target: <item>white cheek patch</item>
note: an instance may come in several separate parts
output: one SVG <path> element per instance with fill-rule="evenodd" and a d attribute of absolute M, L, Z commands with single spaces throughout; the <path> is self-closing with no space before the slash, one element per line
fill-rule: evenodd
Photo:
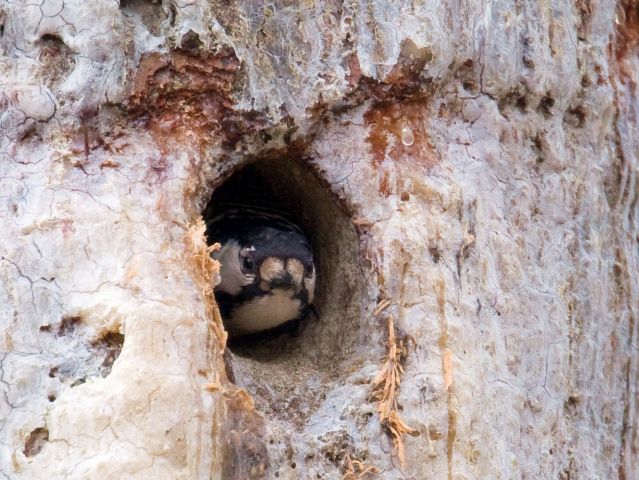
<path fill-rule="evenodd" d="M 300 311 L 300 300 L 292 298 L 294 294 L 293 290 L 274 289 L 271 294 L 263 296 L 240 306 L 232 311 L 229 324 L 229 332 L 239 334 L 249 334 L 272 328 L 299 317 Z"/>
<path fill-rule="evenodd" d="M 308 304 L 312 304 L 314 299 L 314 292 L 315 288 L 316 278 L 315 270 L 313 268 L 313 271 L 310 277 L 306 278 L 304 278 L 304 285 L 308 294 Z"/>
<path fill-rule="evenodd" d="M 274 279 L 280 276 L 284 268 L 284 264 L 282 260 L 278 258 L 273 257 L 269 257 L 263 261 L 260 267 L 260 276 L 263 281 L 269 282 Z"/>
<path fill-rule="evenodd" d="M 286 266 L 288 272 L 291 276 L 297 289 L 301 288 L 302 284 L 302 280 L 304 273 L 304 267 L 300 261 L 294 258 L 292 258 L 287 261 L 287 268 Z"/>
<path fill-rule="evenodd" d="M 229 241 L 217 252 L 213 255 L 215 259 L 219 260 L 221 264 L 220 271 L 221 282 L 214 289 L 225 292 L 235 296 L 240 293 L 243 286 L 251 284 L 254 280 L 255 276 L 242 273 L 239 261 L 240 245 L 235 241 Z"/>

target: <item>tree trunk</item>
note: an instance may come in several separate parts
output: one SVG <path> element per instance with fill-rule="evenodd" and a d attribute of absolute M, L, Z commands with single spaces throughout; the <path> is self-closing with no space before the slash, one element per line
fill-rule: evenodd
<path fill-rule="evenodd" d="M 0 0 L 0 363 L 0 479 L 241 479 L 638 478 L 638 399 L 639 227 L 638 218 L 639 118 L 639 7 L 635 1 L 463 1 L 262 2 L 214 0 L 47 0 L 36 2 Z M 312 237 L 320 267 L 316 311 L 294 331 L 231 342 L 229 348 L 212 292 L 218 266 L 210 257 L 201 219 L 215 211 L 217 193 L 223 184 L 238 198 L 256 188 L 286 206 Z"/>

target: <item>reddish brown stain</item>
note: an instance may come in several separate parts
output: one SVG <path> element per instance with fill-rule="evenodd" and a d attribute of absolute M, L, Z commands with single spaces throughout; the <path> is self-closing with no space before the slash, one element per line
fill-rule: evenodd
<path fill-rule="evenodd" d="M 348 73 L 346 78 L 351 88 L 349 99 L 363 101 L 367 99 L 372 99 L 379 103 L 413 101 L 426 98 L 433 85 L 430 79 L 424 75 L 426 64 L 432 60 L 432 53 L 428 47 L 419 47 L 408 38 L 402 42 L 399 56 L 391 71 L 385 74 L 380 71 L 381 79 L 374 79 L 364 75 L 357 54 L 353 53 L 346 57 L 344 65 Z"/>
<path fill-rule="evenodd" d="M 101 170 L 107 168 L 117 169 L 119 167 L 119 163 L 118 163 L 111 159 L 103 160 L 100 164 L 100 168 Z"/>
<path fill-rule="evenodd" d="M 377 169 L 382 169 L 382 163 L 386 157 L 394 162 L 420 167 L 430 168 L 436 165 L 437 161 L 432 144 L 425 129 L 425 124 L 427 112 L 423 102 L 399 102 L 379 105 L 373 107 L 364 116 L 369 132 L 367 139 L 373 158 L 373 166 Z M 380 183 L 379 188 L 381 193 L 388 195 L 393 191 L 388 172 L 380 172 Z M 407 141 L 406 136 L 412 136 L 412 143 Z"/>
<path fill-rule="evenodd" d="M 379 183 L 379 191 L 385 196 L 389 196 L 393 191 L 390 180 L 390 173 L 386 170 L 381 170 L 381 177 Z"/>
<path fill-rule="evenodd" d="M 219 100 L 229 101 L 229 96 L 233 89 L 233 84 L 240 67 L 239 60 L 231 53 L 199 56 L 180 51 L 173 51 L 165 55 L 153 53 L 143 56 L 139 64 L 134 80 L 129 102 L 133 106 L 144 105 L 157 107 L 169 100 L 171 95 L 180 96 L 183 100 L 192 98 L 200 93 L 218 94 Z M 160 101 L 159 105 L 150 105 L 150 101 Z"/>
<path fill-rule="evenodd" d="M 432 53 L 429 48 L 425 47 L 419 48 L 411 39 L 404 39 L 401 44 L 399 56 L 396 63 L 391 72 L 385 79 L 386 83 L 397 85 L 402 84 L 406 86 L 411 83 L 423 83 L 420 75 L 427 63 L 432 60 Z"/>
<path fill-rule="evenodd" d="M 70 136 L 70 151 L 74 154 L 79 156 L 81 155 L 88 159 L 90 152 L 98 148 L 105 146 L 104 141 L 99 132 L 95 127 L 84 122 L 83 123 L 80 128 L 73 132 Z"/>
<path fill-rule="evenodd" d="M 128 103 L 131 112 L 145 121 L 147 127 L 162 150 L 167 153 L 169 143 L 187 143 L 202 147 L 220 139 L 232 145 L 247 133 L 260 129 L 264 124 L 258 115 L 250 114 L 240 116 L 233 111 L 235 89 L 239 87 L 240 62 L 230 50 L 216 53 L 194 53 L 181 50 L 176 50 L 165 54 L 152 53 L 142 57 L 135 75 Z"/>
<path fill-rule="evenodd" d="M 350 87 L 354 87 L 357 86 L 362 76 L 362 72 L 357 54 L 358 53 L 354 52 L 349 55 L 346 60 L 346 65 L 349 72 L 346 77 Z"/>
<path fill-rule="evenodd" d="M 636 56 L 639 45 L 639 3 L 635 0 L 623 0 L 618 4 L 616 13 L 617 31 L 617 38 L 615 46 L 615 55 L 618 65 L 621 79 L 625 82 L 629 82 L 633 92 L 636 90 L 635 74 L 632 63 L 630 61 L 632 57 Z"/>
<path fill-rule="evenodd" d="M 49 440 L 49 430 L 45 427 L 39 427 L 32 431 L 26 439 L 24 448 L 22 453 L 27 457 L 32 457 L 39 454 Z"/>

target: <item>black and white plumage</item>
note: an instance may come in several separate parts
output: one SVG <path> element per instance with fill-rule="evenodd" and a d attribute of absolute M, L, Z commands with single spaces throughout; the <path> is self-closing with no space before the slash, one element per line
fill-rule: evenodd
<path fill-rule="evenodd" d="M 228 331 L 233 336 L 250 334 L 273 328 L 304 315 L 314 300 L 316 275 L 312 245 L 301 229 L 277 211 L 248 206 L 228 206 L 206 223 L 208 241 L 221 243 L 220 250 L 213 253 L 213 257 L 221 262 L 220 273 L 221 281 L 215 288 L 215 295 Z"/>

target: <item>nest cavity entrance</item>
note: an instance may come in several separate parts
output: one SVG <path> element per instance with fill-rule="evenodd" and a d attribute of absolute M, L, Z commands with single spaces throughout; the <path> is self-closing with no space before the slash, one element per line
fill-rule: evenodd
<path fill-rule="evenodd" d="M 365 275 L 360 264 L 358 237 L 348 215 L 344 213 L 329 190 L 308 167 L 292 159 L 280 158 L 256 161 L 238 170 L 216 189 L 203 213 L 205 221 L 216 215 L 216 205 L 230 202 L 256 205 L 283 210 L 304 230 L 313 243 L 318 278 L 314 306 L 316 315 L 312 314 L 293 328 L 289 327 L 232 340 L 229 344 L 229 361 L 236 383 L 246 389 L 254 398 L 258 409 L 277 418 L 300 422 L 314 411 L 315 404 L 321 400 L 328 383 L 339 378 L 352 360 L 350 355 L 357 342 L 361 340 L 360 324 L 366 303 Z"/>

